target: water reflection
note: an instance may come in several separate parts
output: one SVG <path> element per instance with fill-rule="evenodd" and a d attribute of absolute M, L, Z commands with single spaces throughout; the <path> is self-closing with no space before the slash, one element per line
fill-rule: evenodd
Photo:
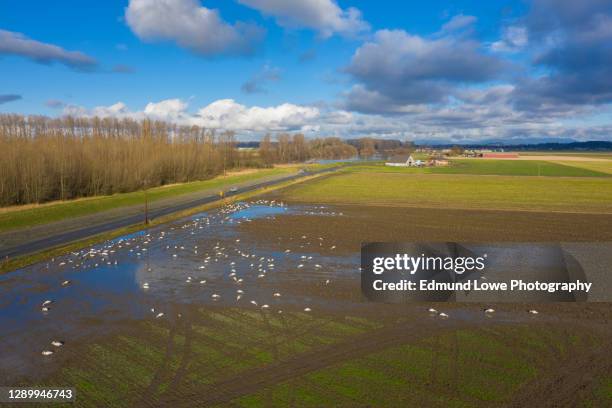
<path fill-rule="evenodd" d="M 275 296 L 287 281 L 323 281 L 334 275 L 350 275 L 358 278 L 358 255 L 347 257 L 319 255 L 313 238 L 312 246 L 286 253 L 282 248 L 272 249 L 257 240 L 241 236 L 236 226 L 258 218 L 274 220 L 276 216 L 284 214 L 333 215 L 324 208 L 306 206 L 289 208 L 282 203 L 263 201 L 240 203 L 114 239 L 105 243 L 0 276 L 0 349 L 4 355 L 0 363 L 0 371 L 14 374 L 31 369 L 40 363 L 40 351 L 54 338 L 77 340 L 111 332 L 117 323 L 130 319 L 153 318 L 163 312 L 163 318 L 177 318 L 169 312 L 176 304 L 205 304 L 238 307 L 254 307 L 252 302 L 278 309 L 286 305 L 311 305 L 316 301 L 309 296 Z M 45 300 L 52 300 L 46 312 L 41 309 Z M 334 302 L 327 298 L 319 302 Z"/>

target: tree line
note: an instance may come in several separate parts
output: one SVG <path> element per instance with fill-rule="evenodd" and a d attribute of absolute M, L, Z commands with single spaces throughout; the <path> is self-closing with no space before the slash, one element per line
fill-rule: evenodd
<path fill-rule="evenodd" d="M 4 206 L 24 204 L 133 191 L 147 187 L 205 179 L 235 167 L 252 164 L 252 158 L 236 149 L 233 132 L 218 133 L 194 126 L 178 126 L 159 121 L 106 118 L 78 118 L 72 117 L 54 118 L 8 114 L 0 116 L 0 204 Z"/>
<path fill-rule="evenodd" d="M 246 167 L 268 167 L 276 163 L 302 162 L 312 158 L 329 159 L 341 159 L 355 156 L 358 150 L 337 138 L 306 139 L 302 134 L 278 134 L 274 143 L 269 135 L 265 136 L 257 149 L 238 149 L 234 133 L 217 131 L 194 126 L 184 126 L 146 119 L 139 121 L 127 118 L 71 117 L 51 118 L 43 116 L 29 116 L 14 114 L 0 114 L 0 206 L 17 205 L 127 192 L 161 185 L 207 179 L 231 169 Z"/>
<path fill-rule="evenodd" d="M 357 156 L 358 150 L 354 147 L 346 143 L 339 138 L 335 137 L 331 137 L 311 139 L 306 139 L 304 135 L 300 133 L 296 134 L 280 133 L 274 141 L 270 135 L 265 135 L 259 145 L 259 154 L 264 164 L 269 165 L 276 163 L 282 163 L 301 162 L 313 159 L 347 159 Z"/>

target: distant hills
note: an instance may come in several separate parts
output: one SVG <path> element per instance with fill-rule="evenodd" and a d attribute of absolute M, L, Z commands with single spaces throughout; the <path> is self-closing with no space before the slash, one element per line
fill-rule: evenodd
<path fill-rule="evenodd" d="M 516 144 L 492 143 L 460 144 L 464 148 L 470 149 L 489 148 L 502 149 L 518 151 L 603 151 L 612 151 L 612 142 L 606 141 L 591 141 L 581 142 L 574 141 L 570 142 L 522 143 Z M 440 148 L 451 147 L 457 144 L 438 144 L 430 146 Z"/>
<path fill-rule="evenodd" d="M 530 139 L 512 139 L 511 141 L 497 140 L 487 140 L 477 143 L 470 143 L 466 144 L 458 143 L 451 143 L 432 140 L 418 140 L 412 143 L 414 146 L 423 147 L 449 148 L 453 146 L 458 145 L 468 149 L 478 149 L 487 148 L 526 151 L 612 151 L 612 142 L 608 141 L 589 141 L 581 142 L 570 139 L 544 139 L 545 141 Z M 377 145 L 382 145 L 376 147 L 395 148 L 406 144 L 399 140 L 381 139 L 374 139 Z M 255 148 L 259 147 L 259 142 L 255 141 L 248 142 L 239 142 L 237 147 L 244 147 Z M 359 146 L 358 139 L 346 140 L 346 142 L 352 145 Z"/>

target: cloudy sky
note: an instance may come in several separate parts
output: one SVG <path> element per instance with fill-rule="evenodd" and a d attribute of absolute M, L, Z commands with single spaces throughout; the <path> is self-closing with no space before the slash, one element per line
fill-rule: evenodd
<path fill-rule="evenodd" d="M 97 1 L 0 1 L 0 112 L 53 115 L 70 114 L 162 119 L 175 122 L 236 131 L 244 141 L 256 139 L 265 132 L 300 131 L 310 136 L 374 137 L 461 142 L 485 140 L 612 140 L 612 0 L 455 1 L 401 2 L 389 0 L 115 0 Z"/>

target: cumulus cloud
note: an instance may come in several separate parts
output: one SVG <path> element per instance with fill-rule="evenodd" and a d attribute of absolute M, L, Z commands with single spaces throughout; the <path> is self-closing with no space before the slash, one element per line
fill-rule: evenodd
<path fill-rule="evenodd" d="M 63 115 L 90 117 L 101 117 L 128 118 L 137 120 L 141 120 L 147 118 L 155 120 L 163 120 L 172 123 L 184 125 L 190 125 L 194 124 L 194 117 L 188 111 L 188 104 L 177 98 L 172 99 L 168 99 L 157 102 L 151 102 L 147 104 L 143 110 L 132 111 L 125 103 L 119 102 L 106 106 L 99 106 L 89 109 L 82 106 L 67 104 L 58 105 L 57 107 L 63 107 Z"/>
<path fill-rule="evenodd" d="M 64 106 L 63 114 L 67 115 L 91 117 L 95 116 L 102 117 L 130 118 L 138 120 L 149 118 L 184 125 L 196 125 L 211 129 L 230 130 L 242 133 L 276 131 L 301 131 L 308 128 L 321 116 L 318 108 L 287 103 L 268 107 L 253 106 L 249 107 L 238 103 L 231 99 L 223 99 L 215 101 L 201 108 L 194 113 L 189 112 L 187 103 L 179 99 L 167 99 L 162 101 L 148 103 L 143 110 L 137 111 L 130 110 L 127 105 L 122 102 L 118 102 L 109 106 L 99 106 L 89 109 L 81 106 L 71 105 Z"/>
<path fill-rule="evenodd" d="M 266 93 L 267 91 L 264 86 L 264 83 L 269 82 L 273 82 L 277 81 L 281 79 L 281 73 L 280 69 L 266 64 L 261 71 L 254 75 L 247 81 L 241 86 L 241 91 L 248 94 L 261 93 Z"/>
<path fill-rule="evenodd" d="M 525 20 L 531 47 L 532 63 L 546 74 L 525 78 L 518 83 L 515 97 L 518 108 L 527 110 L 542 109 L 572 109 L 576 105 L 589 105 L 606 104 L 612 102 L 612 76 L 610 70 L 612 61 L 612 2 L 604 0 L 583 0 L 578 2 L 570 0 L 535 0 L 529 13 Z"/>
<path fill-rule="evenodd" d="M 468 27 L 474 24 L 478 20 L 475 16 L 459 14 L 454 16 L 446 23 L 442 27 L 442 31 L 450 32 L 460 30 Z"/>
<path fill-rule="evenodd" d="M 13 94 L 0 94 L 0 104 L 2 104 L 15 101 L 22 99 L 22 97 L 21 95 Z"/>
<path fill-rule="evenodd" d="M 528 32 L 525 26 L 510 26 L 503 29 L 503 30 L 501 39 L 492 43 L 490 48 L 494 51 L 503 52 L 517 52 L 524 49 L 528 42 Z"/>
<path fill-rule="evenodd" d="M 349 65 L 346 70 L 359 84 L 347 96 L 347 108 L 368 112 L 396 111 L 403 105 L 443 102 L 457 85 L 485 82 L 499 77 L 506 65 L 500 60 L 483 52 L 479 43 L 468 38 L 456 38 L 449 36 L 433 39 L 410 34 L 402 30 L 380 30 L 375 35 L 373 40 L 365 43 L 355 52 Z M 363 100 L 368 95 L 375 97 L 372 101 Z"/>
<path fill-rule="evenodd" d="M 63 107 L 63 114 L 66 115 L 84 117 L 114 117 L 121 118 L 128 117 L 141 118 L 142 116 L 130 112 L 127 106 L 122 102 L 118 102 L 109 106 L 99 106 L 90 110 L 84 107 L 76 105 L 68 104 Z"/>
<path fill-rule="evenodd" d="M 31 39 L 20 33 L 3 30 L 0 30 L 0 54 L 20 56 L 31 60 L 38 63 L 45 64 L 59 63 L 78 71 L 92 71 L 97 65 L 96 60 L 79 51 L 68 51 L 56 45 L 45 43 Z"/>
<path fill-rule="evenodd" d="M 280 26 L 291 28 L 308 28 L 316 30 L 324 37 L 328 37 L 334 34 L 353 36 L 369 30 L 369 24 L 362 19 L 361 12 L 355 8 L 340 9 L 335 0 L 239 0 L 240 3 L 255 9 L 266 15 L 274 17 Z"/>
<path fill-rule="evenodd" d="M 391 137 L 406 137 L 419 140 L 449 140 L 460 142 L 487 140 L 524 140 L 528 138 L 596 138 L 611 139 L 612 125 L 601 120 L 612 112 L 612 77 L 609 73 L 612 62 L 612 2 L 601 0 L 535 0 L 527 15 L 515 19 L 502 29 L 500 39 L 486 45 L 476 39 L 477 32 L 471 29 L 476 19 L 461 15 L 453 17 L 438 31 L 428 36 L 414 35 L 401 30 L 381 30 L 356 50 L 345 71 L 354 83 L 343 93 L 339 107 L 354 112 L 351 123 L 334 127 L 337 131 Z M 328 129 L 332 126 L 323 120 L 321 130 Z"/>
<path fill-rule="evenodd" d="M 191 115 L 187 112 L 188 104 L 180 99 L 177 98 L 173 99 L 169 99 L 154 103 L 148 103 L 143 111 L 144 116 L 175 123 L 182 123 L 189 124 L 191 121 Z"/>
<path fill-rule="evenodd" d="M 209 56 L 223 54 L 251 54 L 264 35 L 263 29 L 255 25 L 241 22 L 230 24 L 222 20 L 217 10 L 204 7 L 199 0 L 130 0 L 129 4 L 125 11 L 125 19 L 131 30 L 141 39 L 145 41 L 172 41 L 180 46 L 200 55 Z"/>
<path fill-rule="evenodd" d="M 417 111 L 423 107 L 424 103 L 413 103 L 407 104 L 402 100 L 396 100 L 393 96 L 387 95 L 377 90 L 373 90 L 367 89 L 363 84 L 356 84 L 350 88 L 347 92 L 343 93 L 344 100 L 343 107 L 351 111 L 379 114 L 395 114 L 412 113 Z M 440 98 L 443 94 L 442 90 L 436 90 L 432 89 L 431 92 L 436 92 L 436 95 L 431 94 L 430 97 Z M 410 90 L 415 93 L 426 93 L 426 89 L 420 89 L 414 88 Z"/>
<path fill-rule="evenodd" d="M 446 142 L 447 143 L 476 142 L 484 140 L 504 140 L 509 142 L 530 137 L 546 138 L 609 139 L 612 125 L 590 125 L 586 123 L 577 124 L 564 121 L 567 116 L 537 115 L 513 109 L 510 102 L 514 89 L 513 85 L 496 85 L 479 89 L 466 89 L 456 95 L 457 103 L 445 105 L 427 105 L 413 106 L 411 110 L 393 115 L 357 113 L 322 104 L 315 107 L 287 103 L 268 107 L 243 105 L 231 99 L 217 100 L 192 112 L 187 103 L 179 99 L 169 99 L 147 104 L 143 110 L 131 110 L 123 103 L 119 102 L 109 106 L 100 106 L 90 109 L 72 105 L 65 106 L 62 113 L 80 116 L 91 116 L 142 119 L 147 118 L 163 120 L 183 125 L 196 125 L 211 129 L 235 131 L 240 139 L 253 140 L 269 132 L 302 132 L 310 136 L 334 136 L 352 138 L 365 136 Z M 595 114 L 600 111 L 590 111 Z"/>
<path fill-rule="evenodd" d="M 240 104 L 231 99 L 224 99 L 213 102 L 198 111 L 196 122 L 202 126 L 210 128 L 240 131 L 257 131 L 261 132 L 272 131 L 287 131 L 300 130 L 320 115 L 319 108 L 303 106 L 287 103 L 270 107 L 260 107 L 256 106 L 250 107 Z"/>

